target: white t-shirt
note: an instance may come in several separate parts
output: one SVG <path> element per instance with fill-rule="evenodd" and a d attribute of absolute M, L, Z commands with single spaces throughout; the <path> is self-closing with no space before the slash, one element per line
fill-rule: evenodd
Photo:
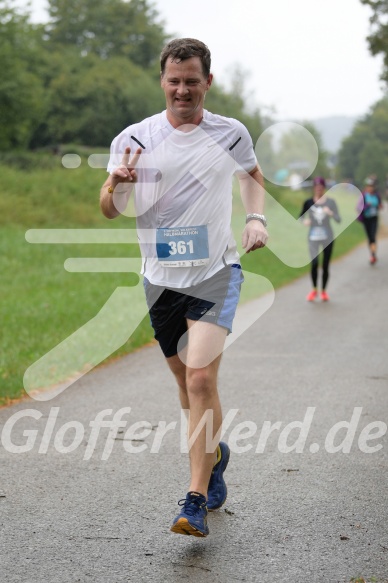
<path fill-rule="evenodd" d="M 130 145 L 132 155 L 140 145 L 142 152 L 137 168 L 138 181 L 134 189 L 134 197 L 138 235 L 143 261 L 141 272 L 152 284 L 175 288 L 182 288 L 194 285 L 212 276 L 226 265 L 239 262 L 239 257 L 231 228 L 232 198 L 232 178 L 235 173 L 252 171 L 257 163 L 251 138 L 245 126 L 237 120 L 213 114 L 204 110 L 203 119 L 199 125 L 186 132 L 174 128 L 168 121 L 165 111 L 128 127 L 112 141 L 108 172 L 112 172 L 121 162 L 125 148 Z"/>

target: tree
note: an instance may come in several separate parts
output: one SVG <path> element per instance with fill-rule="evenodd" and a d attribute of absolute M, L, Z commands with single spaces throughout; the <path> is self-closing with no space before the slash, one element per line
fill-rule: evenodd
<path fill-rule="evenodd" d="M 92 54 L 80 59 L 75 50 L 68 48 L 65 60 L 63 54 L 55 54 L 52 63 L 57 74 L 51 77 L 47 87 L 50 98 L 50 104 L 47 119 L 35 136 L 35 142 L 46 143 L 59 143 L 74 142 L 91 146 L 109 146 L 113 136 L 117 134 L 126 126 L 152 114 L 163 108 L 162 93 L 158 84 L 142 69 L 123 57 L 113 57 L 104 61 Z"/>
<path fill-rule="evenodd" d="M 388 148 L 380 140 L 374 137 L 369 141 L 368 141 L 360 152 L 359 161 L 359 165 L 357 169 L 357 182 L 361 188 L 361 186 L 368 175 L 376 175 L 378 178 L 380 186 L 385 184 L 384 177 L 386 176 L 388 167 L 387 160 Z"/>
<path fill-rule="evenodd" d="M 371 34 L 366 38 L 369 44 L 369 48 L 372 55 L 383 54 L 383 65 L 384 67 L 381 78 L 388 83 L 388 0 L 360 0 L 362 4 L 369 6 L 373 12 L 372 16 L 370 17 L 371 29 Z"/>
<path fill-rule="evenodd" d="M 0 57 L 2 65 L 2 76 L 0 80 L 0 103 L 1 117 L 0 150 L 19 148 L 36 148 L 69 142 L 93 146 L 108 146 L 112 137 L 128 125 L 153 114 L 164 108 L 164 97 L 159 85 L 159 54 L 167 39 L 157 13 L 148 0 L 49 0 L 50 21 L 46 24 L 32 25 L 28 15 L 13 7 L 13 0 L 0 0 Z M 246 74 L 238 70 L 232 77 L 233 85 L 229 91 L 215 83 L 208 95 L 207 107 L 221 114 L 239 119 L 247 126 L 254 142 L 262 132 L 262 121 L 259 111 L 247 109 L 243 83 Z"/>
<path fill-rule="evenodd" d="M 356 124 L 351 135 L 345 139 L 339 152 L 339 159 L 337 172 L 340 179 L 347 179 L 356 184 L 357 186 L 362 187 L 365 177 L 371 174 L 376 174 L 381 185 L 385 184 L 385 177 L 388 171 L 388 98 L 383 98 L 372 107 L 370 112 Z"/>
<path fill-rule="evenodd" d="M 318 157 L 317 164 L 312 174 L 316 176 L 321 176 L 328 177 L 330 173 L 328 165 L 329 153 L 325 149 L 323 145 L 323 141 L 321 135 L 315 126 L 307 121 L 302 124 L 306 130 L 308 130 L 313 137 L 317 145 L 318 151 Z"/>
<path fill-rule="evenodd" d="M 227 88 L 213 80 L 212 86 L 206 97 L 205 105 L 210 111 L 214 111 L 221 115 L 228 117 L 234 117 L 240 120 L 247 128 L 255 144 L 263 130 L 263 122 L 258 108 L 248 108 L 247 103 L 252 102 L 248 93 L 246 86 L 246 81 L 249 76 L 249 72 L 236 63 L 229 72 L 229 87 Z"/>
<path fill-rule="evenodd" d="M 43 86 L 35 66 L 38 60 L 39 47 L 37 41 L 37 29 L 28 23 L 28 17 L 21 14 L 6 1 L 0 1 L 0 60 L 2 64 L 2 74 L 0 78 L 0 117 L 1 121 L 0 134 L 0 150 L 4 151 L 12 148 L 27 147 L 35 129 L 39 124 L 44 114 L 46 105 Z"/>
<path fill-rule="evenodd" d="M 352 134 L 343 140 L 341 147 L 338 154 L 338 164 L 336 173 L 337 173 L 339 179 L 356 183 L 356 177 L 355 177 L 360 157 L 365 144 L 373 137 L 369 128 L 364 123 L 357 123 L 353 129 Z"/>
<path fill-rule="evenodd" d="M 158 13 L 147 0 L 49 0 L 49 14 L 51 18 L 47 29 L 48 38 L 51 44 L 72 46 L 77 48 L 80 55 L 95 54 L 104 59 L 114 56 L 124 56 L 139 66 L 147 68 L 152 66 L 158 60 L 159 54 L 167 38 L 162 25 L 158 20 Z"/>

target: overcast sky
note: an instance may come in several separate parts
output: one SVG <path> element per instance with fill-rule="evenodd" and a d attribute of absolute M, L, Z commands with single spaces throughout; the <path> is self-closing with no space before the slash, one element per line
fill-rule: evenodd
<path fill-rule="evenodd" d="M 188 36 L 201 39 L 208 45 L 212 53 L 212 68 L 216 79 L 227 87 L 230 71 L 237 65 L 246 73 L 246 91 L 251 102 L 263 110 L 274 110 L 273 117 L 278 120 L 306 120 L 336 115 L 361 116 L 367 113 L 372 105 L 384 95 L 379 77 L 382 69 L 382 58 L 370 56 L 366 40 L 369 30 L 370 9 L 357 0 L 241 0 L 230 2 L 218 0 L 195 0 L 191 3 L 180 0 L 157 0 L 153 3 L 164 22 L 166 32 L 172 36 Z M 32 0 L 33 21 L 45 20 L 45 0 Z M 28 0 L 17 0 L 20 5 L 26 5 Z"/>

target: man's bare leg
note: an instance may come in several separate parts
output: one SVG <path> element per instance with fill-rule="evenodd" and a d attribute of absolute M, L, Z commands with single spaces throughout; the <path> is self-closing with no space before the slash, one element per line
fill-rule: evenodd
<path fill-rule="evenodd" d="M 189 416 L 190 412 L 190 405 L 189 396 L 187 390 L 187 378 L 190 374 L 190 387 L 199 380 L 194 378 L 193 369 L 188 369 L 177 354 L 166 359 L 171 371 L 174 375 L 178 385 L 179 391 L 179 398 L 182 409 L 185 413 L 189 421 L 188 434 L 188 440 L 193 433 L 197 425 L 198 421 L 207 410 L 210 417 L 208 421 L 209 425 L 213 422 L 213 433 L 215 434 L 221 425 L 222 421 L 221 414 L 221 406 L 218 398 L 215 399 L 215 403 L 211 402 L 205 404 L 204 413 L 199 411 L 195 414 Z M 206 477 L 209 473 L 209 477 L 217 458 L 216 454 L 209 451 L 211 459 L 210 469 L 209 471 L 207 456 L 203 461 L 205 461 L 205 466 L 201 472 L 202 461 L 200 464 L 195 460 L 193 460 L 193 448 L 191 448 L 190 455 L 190 463 L 192 475 L 194 467 L 194 473 L 191 480 L 190 491 L 200 492 L 206 496 L 207 488 L 206 484 L 206 492 L 203 492 L 204 488 L 204 481 L 210 482 Z M 214 387 L 214 374 L 216 378 L 219 362 L 221 357 L 218 357 L 218 363 L 212 363 L 211 377 L 212 379 L 212 384 Z M 206 426 L 199 438 L 200 439 L 206 438 Z M 193 396 L 193 406 L 195 412 L 197 408 L 196 400 Z M 199 470 L 199 480 L 202 485 L 194 485 L 198 482 L 197 471 L 197 466 Z M 193 446 L 195 451 L 198 445 L 197 441 Z M 200 478 L 203 470 L 205 478 Z M 203 369 L 201 375 L 205 375 Z M 219 441 L 215 440 L 216 446 Z M 218 381 L 215 377 L 215 383 Z"/>
<path fill-rule="evenodd" d="M 175 377 L 178 385 L 179 391 L 179 397 L 182 409 L 186 412 L 188 412 L 190 407 L 187 393 L 186 376 L 187 371 L 186 366 L 181 360 L 178 355 L 175 355 L 166 359 L 168 365 Z"/>
<path fill-rule="evenodd" d="M 190 450 L 190 457 L 191 479 L 189 490 L 201 493 L 206 496 L 211 473 L 215 460 L 215 453 L 217 448 L 222 422 L 222 412 L 218 393 L 217 380 L 218 372 L 221 360 L 221 355 L 227 333 L 226 329 L 207 322 L 195 322 L 188 319 L 188 343 L 184 357 L 186 362 L 186 388 L 190 411 L 189 420 L 189 439 L 193 436 L 203 416 L 207 416 L 209 427 L 213 427 L 213 432 L 209 435 L 208 444 L 206 437 L 206 423 L 192 444 Z M 203 366 L 212 350 L 217 355 L 210 364 Z"/>

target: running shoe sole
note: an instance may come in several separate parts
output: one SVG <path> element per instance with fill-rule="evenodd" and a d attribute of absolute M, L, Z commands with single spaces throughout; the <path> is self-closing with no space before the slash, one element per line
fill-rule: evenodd
<path fill-rule="evenodd" d="M 175 533 L 183 535 L 190 535 L 203 538 L 209 534 L 208 532 L 204 533 L 192 526 L 186 518 L 182 517 L 177 520 L 177 522 L 171 526 L 170 530 Z"/>

